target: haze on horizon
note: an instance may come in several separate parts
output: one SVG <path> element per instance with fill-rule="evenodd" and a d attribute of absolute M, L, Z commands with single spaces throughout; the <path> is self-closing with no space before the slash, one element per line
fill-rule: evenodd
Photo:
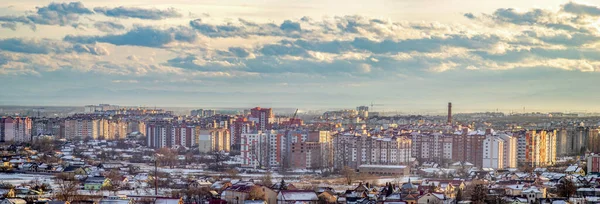
<path fill-rule="evenodd" d="M 185 107 L 296 107 L 310 109 L 353 107 L 370 103 L 385 104 L 381 109 L 421 111 L 436 110 L 445 111 L 445 103 L 452 102 L 458 112 L 489 111 L 520 111 L 524 107 L 533 111 L 576 111 L 600 112 L 600 76 L 600 2 L 550 0 L 524 1 L 511 0 L 505 1 L 478 0 L 448 1 L 441 0 L 415 1 L 402 0 L 348 1 L 248 1 L 234 0 L 230 1 L 152 0 L 142 1 L 92 0 L 88 1 L 8 0 L 0 10 L 0 81 L 4 82 L 0 98 L 0 105 L 45 105 L 78 106 L 102 103 L 136 106 Z"/>

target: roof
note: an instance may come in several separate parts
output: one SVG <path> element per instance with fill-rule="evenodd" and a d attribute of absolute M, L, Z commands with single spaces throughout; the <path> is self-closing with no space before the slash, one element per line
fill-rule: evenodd
<path fill-rule="evenodd" d="M 571 166 L 570 166 L 564 171 L 567 172 L 573 172 L 577 171 L 578 167 L 579 166 L 573 165 Z"/>
<path fill-rule="evenodd" d="M 379 168 L 396 169 L 403 169 L 407 167 L 408 166 L 398 165 L 360 165 L 359 168 Z"/>
<path fill-rule="evenodd" d="M 278 196 L 278 198 L 280 197 L 285 201 L 317 201 L 319 200 L 317 195 L 314 191 L 306 190 L 283 190 L 278 193 L 282 196 Z"/>
<path fill-rule="evenodd" d="M 154 203 L 157 204 L 179 204 L 180 199 L 172 198 L 157 198 Z"/>

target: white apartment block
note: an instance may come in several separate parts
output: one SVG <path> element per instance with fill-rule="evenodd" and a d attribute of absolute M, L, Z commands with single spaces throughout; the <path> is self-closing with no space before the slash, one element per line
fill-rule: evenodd
<path fill-rule="evenodd" d="M 482 167 L 485 168 L 502 169 L 504 166 L 504 140 L 501 139 L 495 136 L 488 136 L 483 142 L 483 158 Z"/>
<path fill-rule="evenodd" d="M 503 154 L 504 156 L 503 160 L 504 162 L 503 167 L 504 169 L 511 168 L 517 168 L 517 138 L 513 136 L 504 133 L 500 133 L 499 135 L 498 133 L 498 138 L 502 139 L 504 142 Z"/>
<path fill-rule="evenodd" d="M 278 147 L 276 140 L 277 141 L 278 134 L 274 131 L 262 132 L 263 131 L 259 131 L 252 133 L 241 133 L 240 149 L 242 160 L 242 167 L 260 168 L 269 166 L 273 166 L 276 164 L 278 152 L 282 149 Z M 272 146 L 274 144 L 277 146 Z"/>

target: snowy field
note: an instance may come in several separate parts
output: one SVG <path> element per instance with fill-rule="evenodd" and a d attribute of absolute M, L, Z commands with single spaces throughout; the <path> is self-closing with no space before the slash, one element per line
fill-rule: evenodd
<path fill-rule="evenodd" d="M 17 186 L 23 183 L 27 183 L 33 180 L 38 180 L 43 183 L 46 183 L 53 184 L 53 176 L 51 175 L 28 174 L 12 174 L 0 173 L 0 182 L 3 182 L 12 184 L 16 186 Z"/>

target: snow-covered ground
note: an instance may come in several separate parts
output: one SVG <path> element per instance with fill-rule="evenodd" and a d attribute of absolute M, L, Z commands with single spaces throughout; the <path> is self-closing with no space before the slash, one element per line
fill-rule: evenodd
<path fill-rule="evenodd" d="M 10 183 L 11 184 L 17 186 L 23 183 L 27 183 L 33 180 L 38 180 L 43 183 L 46 183 L 53 184 L 53 176 L 51 175 L 28 174 L 12 174 L 0 173 L 0 182 Z"/>

